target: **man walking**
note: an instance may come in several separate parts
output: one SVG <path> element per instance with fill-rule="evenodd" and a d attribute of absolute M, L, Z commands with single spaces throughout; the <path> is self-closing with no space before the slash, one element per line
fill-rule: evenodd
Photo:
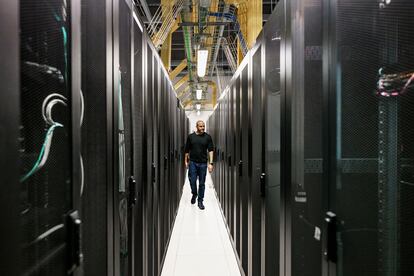
<path fill-rule="evenodd" d="M 196 132 L 190 134 L 187 138 L 185 149 L 185 166 L 189 169 L 188 174 L 191 187 L 192 195 L 191 203 L 194 204 L 198 195 L 198 207 L 202 210 L 206 209 L 203 204 L 207 167 L 210 173 L 213 171 L 213 155 L 214 145 L 211 136 L 205 132 L 205 123 L 200 119 L 196 124 Z M 197 185 L 196 187 L 197 176 L 199 181 L 199 189 L 197 194 Z"/>

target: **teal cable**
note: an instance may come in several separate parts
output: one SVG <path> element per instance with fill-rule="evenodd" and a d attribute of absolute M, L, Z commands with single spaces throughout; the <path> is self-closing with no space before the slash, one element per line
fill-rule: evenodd
<path fill-rule="evenodd" d="M 61 26 L 61 29 L 63 37 L 64 51 L 65 72 L 65 82 L 67 88 L 68 82 L 68 52 L 67 48 L 68 36 L 65 26 Z M 54 13 L 55 20 L 63 24 L 62 21 L 61 17 Z"/>
<path fill-rule="evenodd" d="M 68 72 L 68 62 L 67 40 L 68 40 L 67 36 L 67 32 L 64 26 L 61 27 L 61 28 L 63 36 L 64 48 L 64 52 L 65 70 L 65 79 L 66 87 L 68 84 L 68 76 L 67 78 Z"/>
<path fill-rule="evenodd" d="M 39 154 L 38 158 L 36 162 L 30 171 L 20 179 L 20 181 L 21 183 L 28 179 L 31 176 L 37 171 L 40 163 L 43 157 L 46 146 L 51 135 L 56 127 L 63 127 L 63 125 L 59 123 L 55 123 L 49 128 L 47 132 L 44 140 L 43 145 Z"/>

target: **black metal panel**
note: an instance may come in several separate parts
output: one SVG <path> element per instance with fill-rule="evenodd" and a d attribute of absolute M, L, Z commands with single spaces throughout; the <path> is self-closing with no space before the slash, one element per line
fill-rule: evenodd
<path fill-rule="evenodd" d="M 242 147 L 241 152 L 242 168 L 240 185 L 241 183 L 240 195 L 241 193 L 241 259 L 243 268 L 246 273 L 248 270 L 248 241 L 249 237 L 248 228 L 248 216 L 249 204 L 248 206 L 250 192 L 249 188 L 250 184 L 250 179 L 249 170 L 251 159 L 249 147 L 250 142 L 250 136 L 249 134 L 251 125 L 250 122 L 249 101 L 248 80 L 248 68 L 246 65 L 242 71 L 241 78 L 241 132 L 242 140 L 241 145 Z"/>
<path fill-rule="evenodd" d="M 251 79 L 250 87 L 251 91 L 251 137 L 251 180 L 250 184 L 251 196 L 251 205 L 249 223 L 251 234 L 251 241 L 249 245 L 249 250 L 251 266 L 249 269 L 249 275 L 261 275 L 261 266 L 262 252 L 261 248 L 262 242 L 262 200 L 264 195 L 265 175 L 263 175 L 265 168 L 262 168 L 262 145 L 263 140 L 262 137 L 262 97 L 262 65 L 261 67 L 262 54 L 260 45 L 251 57 L 249 70 L 251 73 L 250 77 Z"/>
<path fill-rule="evenodd" d="M 154 257 L 154 275 L 158 275 L 159 265 L 159 255 L 160 251 L 159 246 L 158 228 L 159 220 L 159 167 L 159 110 L 158 103 L 159 105 L 160 73 L 159 61 L 154 57 L 154 64 L 153 72 L 154 76 L 153 83 L 152 99 L 153 117 L 152 125 L 153 131 L 153 158 L 154 170 L 152 202 L 153 206 L 153 223 L 152 227 L 154 242 L 154 250 L 155 248 Z"/>
<path fill-rule="evenodd" d="M 143 145 L 145 139 L 144 134 L 144 105 L 143 107 L 144 101 L 144 77 L 145 77 L 143 64 L 144 52 L 143 35 L 138 25 L 139 23 L 134 21 L 133 26 L 133 37 L 134 41 L 133 56 L 133 60 L 134 64 L 133 69 L 133 96 L 134 114 L 133 118 L 134 138 L 134 174 L 137 184 L 137 202 L 135 210 L 135 228 L 134 235 L 135 243 L 134 258 L 135 274 L 143 274 L 144 250 L 143 230 L 144 224 L 143 218 L 144 206 L 143 181 L 145 172 L 143 169 L 143 163 L 145 160 L 145 149 Z"/>
<path fill-rule="evenodd" d="M 115 173 L 115 146 L 114 127 L 115 129 L 114 108 L 114 94 L 113 90 L 114 78 L 114 68 L 113 51 L 114 47 L 113 42 L 114 35 L 113 34 L 113 6 L 112 0 L 105 0 L 106 8 L 106 14 L 105 18 L 106 24 L 106 97 L 106 114 L 107 130 L 106 134 L 107 140 L 107 152 L 106 152 L 108 160 L 107 165 L 107 171 L 108 177 L 106 182 L 107 196 L 106 200 L 107 204 L 107 239 L 108 243 L 107 256 L 107 271 L 108 275 L 113 275 L 115 270 L 114 265 L 115 264 L 114 257 L 115 251 L 114 222 L 114 193 L 115 189 L 114 185 Z"/>
<path fill-rule="evenodd" d="M 236 166 L 236 185 L 235 189 L 236 203 L 236 226 L 235 237 L 236 249 L 240 257 L 241 249 L 240 245 L 241 241 L 241 228 L 242 224 L 241 215 L 241 175 L 242 173 L 240 163 L 242 160 L 242 142 L 241 127 L 242 129 L 241 122 L 241 91 L 240 78 L 237 78 L 235 82 L 235 123 L 236 127 L 235 129 L 236 139 L 235 148 L 236 156 L 235 154 Z"/>
<path fill-rule="evenodd" d="M 234 98 L 233 87 L 231 86 L 228 92 L 228 130 L 228 152 L 227 157 L 228 175 L 229 197 L 229 219 L 228 221 L 230 233 L 234 242 L 234 236 L 235 214 L 235 174 L 234 155 L 235 157 L 234 148 L 235 144 L 234 127 Z"/>
<path fill-rule="evenodd" d="M 83 270 L 85 275 L 107 275 L 107 269 L 107 212 L 107 186 L 101 184 L 107 182 L 108 175 L 107 170 L 107 130 L 106 109 L 107 105 L 106 88 L 106 27 L 105 22 L 106 6 L 100 1 L 82 1 L 82 88 L 84 112 L 83 111 L 82 138 L 83 185 L 81 189 L 82 203 L 83 237 L 84 266 Z"/>
<path fill-rule="evenodd" d="M 147 245 L 146 249 L 147 261 L 146 265 L 147 267 L 147 275 L 153 275 L 154 263 L 154 253 L 153 224 L 153 184 L 155 175 L 154 174 L 153 169 L 155 165 L 153 158 L 153 103 L 152 105 L 153 97 L 153 83 L 154 79 L 153 56 L 152 49 L 147 45 L 147 66 L 146 70 L 147 76 L 146 78 L 147 84 L 145 105 L 146 109 L 145 114 L 146 114 L 145 121 L 146 143 L 147 157 L 145 162 L 147 166 L 147 174 L 145 186 L 146 196 L 145 202 L 146 210 L 146 237 L 145 237 Z"/>
<path fill-rule="evenodd" d="M 0 163 L 1 170 L 0 179 L 1 186 L 0 199 L 0 208 L 5 211 L 1 213 L 0 240 L 0 257 L 1 261 L 0 270 L 0 275 L 19 275 L 20 271 L 19 261 L 20 249 L 16 244 L 19 244 L 20 233 L 19 220 L 19 169 L 18 165 L 19 159 L 18 151 L 19 123 L 19 82 L 20 78 L 19 41 L 18 37 L 19 33 L 19 2 L 13 1 L 0 1 L 0 61 L 2 65 L 0 69 L 0 79 L 5 80 L 2 84 L 2 90 L 0 94 Z"/>

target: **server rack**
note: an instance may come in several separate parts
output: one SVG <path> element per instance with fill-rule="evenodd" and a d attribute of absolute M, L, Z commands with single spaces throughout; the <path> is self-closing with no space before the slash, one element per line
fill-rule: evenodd
<path fill-rule="evenodd" d="M 340 223 L 336 230 L 339 239 L 336 257 L 336 275 L 344 275 L 352 270 L 360 275 L 406 275 L 414 272 L 412 264 L 408 262 L 413 245 L 407 234 L 412 231 L 412 214 L 407 206 L 412 203 L 412 148 L 407 139 L 413 134 L 407 127 L 412 118 L 413 98 L 412 90 L 413 62 L 412 58 L 413 32 L 408 26 L 412 24 L 412 18 L 407 15 L 414 11 L 414 5 L 409 1 L 381 2 L 369 1 L 363 5 L 354 1 L 338 1 L 330 6 L 331 22 L 335 22 L 335 27 L 331 28 L 329 60 L 333 70 L 330 75 L 331 111 L 337 117 L 330 121 L 330 135 L 335 135 L 335 143 L 331 143 L 331 151 L 336 150 L 336 155 L 330 154 L 329 162 L 333 171 L 331 175 L 329 210 L 336 214 Z M 356 23 L 347 27 L 351 12 Z M 351 257 L 350 251 L 352 244 L 358 244 L 358 249 L 353 252 Z M 354 256 L 362 261 L 364 266 L 353 262 Z M 352 199 L 353 203 L 352 207 L 346 206 L 346 202 Z M 360 62 L 356 62 L 356 56 L 361 57 Z M 358 30 L 354 37 L 349 35 Z M 334 80 L 338 85 L 333 86 Z"/>
<path fill-rule="evenodd" d="M 184 136 L 188 128 L 184 111 L 178 106 L 172 85 L 156 51 L 142 28 L 142 24 L 134 14 L 133 2 L 120 0 L 101 3 L 93 0 L 71 1 L 36 1 L 26 0 L 20 2 L 20 13 L 16 2 L 1 10 L 1 36 L 7 33 L 9 49 L 1 57 L 4 66 L 0 76 L 9 78 L 2 92 L 0 130 L 8 132 L 0 146 L 2 155 L 8 161 L 1 164 L 5 170 L 1 177 L 7 185 L 7 199 L 2 199 L 0 205 L 10 211 L 1 230 L 1 236 L 8 239 L 2 243 L 1 257 L 8 264 L 0 266 L 4 275 L 152 275 L 159 274 L 181 194 L 184 171 L 181 152 Z M 167 109 L 174 113 L 170 125 L 162 127 L 168 114 L 163 113 Z M 20 22 L 20 49 L 18 43 L 18 22 Z M 169 130 L 171 124 L 177 129 Z"/>
<path fill-rule="evenodd" d="M 82 270 L 84 275 L 109 275 L 113 266 L 112 258 L 113 254 L 112 217 L 113 212 L 112 201 L 112 176 L 113 172 L 112 157 L 112 142 L 111 138 L 113 117 L 112 104 L 112 58 L 107 58 L 112 56 L 112 28 L 106 24 L 108 20 L 112 23 L 112 17 L 106 18 L 107 13 L 112 11 L 111 6 L 100 1 L 84 0 L 82 6 L 82 90 L 84 113 L 81 126 L 82 138 L 82 145 L 81 156 L 83 167 L 83 187 L 81 191 L 83 228 L 82 229 L 83 251 L 84 261 Z"/>
<path fill-rule="evenodd" d="M 80 173 L 80 92 L 80 1 L 62 2 L 20 1 L 20 61 L 21 66 L 20 139 L 20 216 L 21 228 L 20 243 L 22 250 L 19 264 L 23 274 L 33 274 L 52 275 L 72 273 L 81 265 L 80 228 L 81 221 L 79 220 L 81 180 Z"/>
<path fill-rule="evenodd" d="M 262 74 L 265 93 L 265 112 L 264 116 L 265 126 L 265 197 L 264 201 L 265 215 L 264 239 L 265 243 L 264 258 L 265 263 L 263 269 L 266 275 L 273 275 L 278 273 L 285 276 L 285 251 L 287 239 L 285 234 L 286 230 L 285 223 L 285 211 L 283 201 L 282 181 L 284 172 L 282 162 L 285 158 L 285 152 L 282 142 L 285 132 L 284 127 L 284 117 L 282 114 L 285 104 L 285 61 L 283 57 L 283 53 L 286 36 L 285 2 L 281 0 L 276 7 L 269 21 L 272 28 L 264 28 L 263 33 L 263 70 Z"/>
<path fill-rule="evenodd" d="M 17 275 L 20 271 L 18 264 L 19 249 L 15 245 L 19 243 L 19 199 L 19 187 L 18 152 L 19 122 L 20 118 L 19 111 L 19 80 L 20 82 L 19 41 L 18 33 L 19 25 L 19 7 L 17 2 L 13 1 L 2 1 L 0 4 L 0 41 L 2 41 L 0 48 L 0 59 L 2 66 L 0 69 L 0 79 L 5 80 L 0 95 L 0 160 L 1 173 L 0 177 L 0 181 L 2 188 L 0 198 L 0 208 L 4 211 L 1 216 L 2 224 L 0 228 L 0 241 L 2 245 L 0 252 L 0 257 L 2 261 L 0 268 L 0 274 L 5 275 Z"/>
<path fill-rule="evenodd" d="M 229 163 L 219 155 L 228 150 L 227 137 L 232 133 L 231 118 L 229 128 L 227 124 L 228 111 L 235 113 L 235 159 L 241 161 L 236 179 L 236 216 L 232 220 L 228 211 L 231 191 L 221 187 L 226 184 L 226 168 L 217 171 L 216 186 L 226 219 L 234 221 L 235 230 L 230 230 L 245 275 L 349 275 L 407 275 L 413 272 L 412 264 L 408 262 L 413 245 L 409 236 L 413 214 L 407 206 L 412 205 L 412 148 L 409 140 L 413 133 L 409 126 L 413 112 L 413 33 L 411 29 L 413 5 L 410 1 L 367 1 L 339 0 L 335 1 L 280 1 L 253 49 L 247 55 L 249 66 L 242 63 L 227 89 L 229 94 L 221 101 L 209 123 L 216 140 L 220 162 Z M 247 209 L 248 219 L 247 233 L 244 224 Z M 264 181 L 260 183 L 259 171 L 263 171 Z M 235 103 L 235 111 L 231 111 L 229 101 Z M 261 255 L 262 262 L 258 264 L 257 257 Z M 246 259 L 246 242 L 249 254 Z"/>
<path fill-rule="evenodd" d="M 136 189 L 137 205 L 133 212 L 135 219 L 134 229 L 132 229 L 134 236 L 134 242 L 135 246 L 132 253 L 134 257 L 134 270 L 133 275 L 143 273 L 144 253 L 143 239 L 144 227 L 144 219 L 143 182 L 145 173 L 144 168 L 145 157 L 143 143 L 145 139 L 144 134 L 144 97 L 143 93 L 144 89 L 144 57 L 145 42 L 141 22 L 133 16 L 134 18 L 132 31 L 134 39 L 132 49 L 133 63 L 134 65 L 132 70 L 133 78 L 132 86 L 134 107 L 134 118 L 136 118 L 134 125 L 134 159 L 135 161 L 134 172 L 136 183 Z"/>

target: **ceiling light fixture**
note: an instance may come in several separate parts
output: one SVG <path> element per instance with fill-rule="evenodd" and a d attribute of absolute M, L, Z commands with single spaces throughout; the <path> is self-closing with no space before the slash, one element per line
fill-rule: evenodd
<path fill-rule="evenodd" d="M 204 77 L 206 73 L 207 62 L 208 56 L 208 50 L 204 49 L 199 49 L 197 52 L 197 75 L 200 77 Z"/>
<path fill-rule="evenodd" d="M 197 89 L 196 92 L 196 98 L 197 100 L 201 100 L 202 98 L 202 90 L 201 89 Z"/>
<path fill-rule="evenodd" d="M 200 116 L 201 112 L 199 111 L 197 111 L 197 116 Z"/>
<path fill-rule="evenodd" d="M 201 104 L 196 104 L 196 109 L 199 110 L 201 109 Z"/>

